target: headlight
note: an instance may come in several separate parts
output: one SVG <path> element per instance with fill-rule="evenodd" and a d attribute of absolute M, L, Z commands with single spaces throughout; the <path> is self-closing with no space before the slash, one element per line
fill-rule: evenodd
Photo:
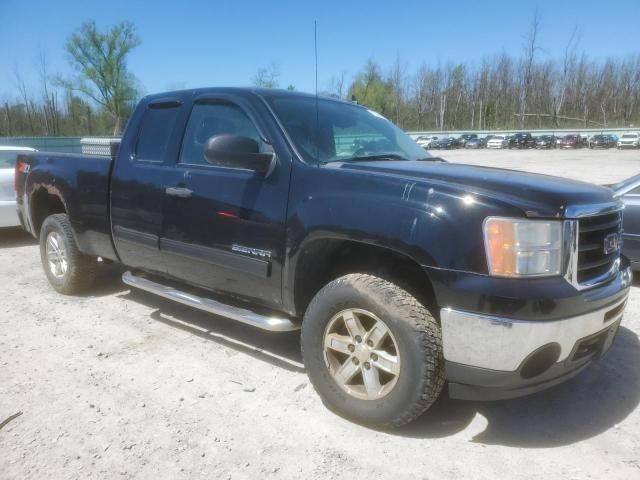
<path fill-rule="evenodd" d="M 558 221 L 553 221 L 518 219 L 495 217 L 488 217 L 484 223 L 484 231 L 485 247 L 488 264 L 489 273 L 494 276 L 513 277 L 542 276 L 552 276 L 561 274 L 562 256 L 562 223 Z"/>

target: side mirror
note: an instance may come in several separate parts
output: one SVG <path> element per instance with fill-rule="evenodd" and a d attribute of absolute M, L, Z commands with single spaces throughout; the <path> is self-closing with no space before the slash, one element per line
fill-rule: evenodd
<path fill-rule="evenodd" d="M 275 165 L 275 155 L 272 153 L 261 153 L 259 150 L 259 144 L 254 139 L 243 136 L 231 134 L 223 134 L 211 137 L 207 142 L 205 146 L 204 153 L 206 159 L 210 164 L 219 166 L 252 170 L 259 173 L 270 174 Z"/>

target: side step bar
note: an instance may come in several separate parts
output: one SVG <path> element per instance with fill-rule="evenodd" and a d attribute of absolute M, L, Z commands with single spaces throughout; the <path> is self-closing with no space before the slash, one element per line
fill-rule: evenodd
<path fill-rule="evenodd" d="M 269 317 L 258 314 L 249 310 L 240 308 L 222 303 L 211 299 L 201 297 L 166 286 L 136 275 L 128 271 L 123 274 L 122 279 L 125 284 L 191 307 L 234 320 L 266 330 L 276 332 L 286 332 L 299 330 L 300 326 L 295 324 L 286 318 Z"/>

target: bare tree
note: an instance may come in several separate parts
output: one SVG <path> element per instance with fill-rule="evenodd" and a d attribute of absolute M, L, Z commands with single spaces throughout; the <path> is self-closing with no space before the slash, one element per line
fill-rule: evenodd
<path fill-rule="evenodd" d="M 540 30 L 540 13 L 536 7 L 530 28 L 526 38 L 524 56 L 524 69 L 522 81 L 522 87 L 520 97 L 520 127 L 524 127 L 525 116 L 530 87 L 536 54 L 539 48 L 538 43 L 538 38 Z"/>
<path fill-rule="evenodd" d="M 57 92 L 53 90 L 50 85 L 50 77 L 48 71 L 47 60 L 44 52 L 40 47 L 36 61 L 36 66 L 38 71 L 40 83 L 45 135 L 58 135 L 60 130 L 59 119 L 59 114 L 57 100 Z"/>
<path fill-rule="evenodd" d="M 342 71 L 338 74 L 332 76 L 329 82 L 329 94 L 336 97 L 341 99 L 345 98 L 346 93 L 345 88 L 345 84 L 346 72 Z"/>
<path fill-rule="evenodd" d="M 30 94 L 30 88 L 26 84 L 21 74 L 17 64 L 15 64 L 13 72 L 14 84 L 18 91 L 20 100 L 26 112 L 26 116 L 28 121 L 29 133 L 34 134 L 36 130 L 35 126 L 34 117 L 35 116 L 33 110 L 34 104 Z"/>
<path fill-rule="evenodd" d="M 278 88 L 279 84 L 280 70 L 278 65 L 274 61 L 267 67 L 263 67 L 259 68 L 253 78 L 252 82 L 256 87 L 267 88 Z"/>

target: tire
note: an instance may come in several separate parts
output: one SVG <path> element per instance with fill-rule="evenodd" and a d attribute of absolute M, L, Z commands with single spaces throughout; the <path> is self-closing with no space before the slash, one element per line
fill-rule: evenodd
<path fill-rule="evenodd" d="M 69 295 L 79 293 L 92 287 L 95 280 L 97 261 L 96 257 L 83 254 L 78 249 L 71 224 L 66 214 L 55 214 L 46 218 L 40 230 L 40 254 L 43 267 L 48 280 L 51 285 L 57 292 Z M 64 258 L 64 262 L 60 264 L 60 258 Z M 56 244 L 58 249 L 54 249 Z M 59 251 L 61 256 L 57 255 Z"/>
<path fill-rule="evenodd" d="M 445 383 L 444 362 L 440 327 L 428 310 L 406 291 L 394 284 L 381 278 L 366 274 L 350 274 L 332 281 L 318 292 L 308 307 L 303 320 L 301 338 L 302 356 L 311 382 L 326 406 L 338 414 L 360 423 L 383 428 L 396 427 L 409 423 L 429 408 L 439 396 Z M 377 329 L 370 326 L 378 320 L 388 329 L 381 344 L 369 345 L 369 352 L 381 352 L 386 348 L 396 352 L 397 375 L 393 376 L 377 368 L 379 357 L 372 353 L 368 360 L 362 353 L 377 335 L 369 335 Z M 334 326 L 349 317 L 349 312 L 357 316 L 362 326 L 371 328 L 359 341 L 345 329 L 338 333 L 331 333 Z M 355 363 L 359 369 L 351 381 L 353 385 L 341 385 L 335 377 L 336 365 L 343 369 L 350 362 Z M 325 347 L 325 336 L 334 335 L 358 344 L 355 351 L 350 349 L 357 344 L 351 344 L 340 353 Z M 378 391 L 381 395 L 362 399 L 362 395 L 369 396 L 369 390 L 365 385 L 365 373 L 368 377 L 376 369 L 381 384 L 388 380 Z M 338 354 L 341 359 L 336 363 Z"/>

